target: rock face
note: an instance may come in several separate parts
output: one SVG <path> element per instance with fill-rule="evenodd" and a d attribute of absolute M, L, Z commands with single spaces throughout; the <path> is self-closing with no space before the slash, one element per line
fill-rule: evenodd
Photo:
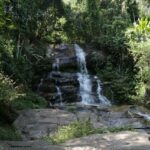
<path fill-rule="evenodd" d="M 86 55 L 82 49 L 76 44 L 75 44 L 71 46 L 66 46 L 65 49 L 61 49 L 61 48 L 50 51 L 53 53 L 52 69 L 46 77 L 42 78 L 40 83 L 38 84 L 37 89 L 41 96 L 45 97 L 49 102 L 50 106 L 54 104 L 55 103 L 69 103 L 83 101 L 83 96 L 85 100 L 89 99 L 90 102 L 97 103 L 101 103 L 108 100 L 102 95 L 101 83 L 97 76 L 89 75 L 88 72 L 86 65 Z M 89 60 L 90 60 L 88 56 L 87 58 Z M 81 72 L 84 70 L 86 72 Z"/>
<path fill-rule="evenodd" d="M 138 108 L 134 106 L 129 106 L 112 108 L 108 107 L 103 107 L 99 105 L 84 105 L 80 103 L 70 104 L 63 106 L 58 105 L 58 109 L 42 109 L 26 110 L 22 111 L 20 115 L 16 120 L 14 124 L 20 132 L 23 138 L 23 141 L 12 142 L 6 141 L 0 141 L 0 150 L 44 150 L 150 150 L 150 135 L 148 134 L 149 130 L 143 130 L 146 129 L 150 129 L 147 122 L 145 126 L 145 118 L 136 113 L 141 111 L 141 114 L 145 116 L 148 112 L 142 113 L 143 108 Z M 44 140 L 42 140 L 42 137 L 48 136 L 53 134 L 58 128 L 71 123 L 77 120 L 81 120 L 81 121 L 89 119 L 95 128 L 103 128 L 122 127 L 131 126 L 139 130 L 134 131 L 124 131 L 117 133 L 96 134 L 88 136 L 70 140 L 60 145 L 52 145 Z"/>
<path fill-rule="evenodd" d="M 59 103 L 60 102 L 60 98 L 58 92 L 58 87 L 60 88 L 61 94 L 63 101 L 64 102 L 68 102 L 79 101 L 78 98 L 78 94 L 77 96 L 78 91 L 78 87 L 79 87 L 77 79 L 77 75 L 74 73 L 62 73 L 54 71 L 52 71 L 49 75 L 49 77 L 45 79 L 44 78 L 41 85 L 40 86 L 39 91 L 42 97 L 43 95 L 49 102 L 53 102 L 53 101 L 57 103 L 57 102 Z"/>
<path fill-rule="evenodd" d="M 123 127 L 130 126 L 137 129 L 146 129 L 148 128 L 148 124 L 145 125 L 145 120 L 142 118 L 138 116 L 131 116 L 131 112 L 130 115 L 128 112 L 129 108 L 121 111 L 113 111 L 109 108 L 104 108 L 97 106 L 85 106 L 77 104 L 78 105 L 73 104 L 75 105 L 71 105 L 64 107 L 61 108 L 65 110 L 57 109 L 37 109 L 33 110 L 23 111 L 17 119 L 14 124 L 22 134 L 24 139 L 30 140 L 33 139 L 37 139 L 53 134 L 59 127 L 70 124 L 72 122 L 79 120 L 83 121 L 84 120 L 90 119 L 91 122 L 94 128 L 104 128 Z"/>
<path fill-rule="evenodd" d="M 67 112 L 67 111 L 51 109 L 36 109 L 38 110 L 33 110 L 23 111 L 16 121 L 14 123 L 15 127 L 16 126 L 23 136 L 24 139 L 26 139 L 30 140 L 42 138 L 42 137 L 47 136 L 53 133 L 61 126 L 66 125 L 72 122 L 77 119 L 76 118 L 75 115 L 72 114 Z"/>

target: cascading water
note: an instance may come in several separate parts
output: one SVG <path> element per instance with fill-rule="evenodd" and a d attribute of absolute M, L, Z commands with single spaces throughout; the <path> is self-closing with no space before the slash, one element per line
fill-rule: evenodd
<path fill-rule="evenodd" d="M 55 59 L 52 65 L 52 70 L 45 79 L 43 77 L 40 82 L 37 88 L 38 88 L 38 92 L 48 100 L 52 102 L 52 103 L 56 103 L 62 105 L 64 101 L 65 102 L 79 102 L 79 101 L 86 105 L 91 104 L 111 105 L 109 101 L 102 93 L 101 81 L 95 76 L 89 74 L 86 65 L 86 54 L 80 46 L 76 44 L 74 44 L 75 53 L 75 57 L 74 54 L 72 47 L 64 50 L 64 49 L 57 50 L 57 53 L 53 53 L 56 55 L 53 55 Z M 77 69 L 78 66 L 80 70 L 76 73 Z M 78 63 L 75 62 L 77 61 Z"/>
<path fill-rule="evenodd" d="M 63 104 L 63 100 L 62 93 L 60 87 L 56 84 L 57 93 L 56 96 L 57 96 L 59 100 L 56 102 L 60 103 L 61 106 Z M 53 71 L 59 72 L 59 62 L 60 62 L 59 58 L 56 58 L 56 60 L 52 66 Z M 56 82 L 57 84 L 57 81 Z"/>
<path fill-rule="evenodd" d="M 62 93 L 59 86 L 56 86 L 57 91 L 57 95 L 59 99 L 58 103 L 59 102 L 62 106 L 63 102 Z"/>
<path fill-rule="evenodd" d="M 76 55 L 77 59 L 80 69 L 81 74 L 87 74 L 88 76 L 88 71 L 86 65 L 86 61 L 85 56 L 86 56 L 82 48 L 78 47 L 80 46 L 76 44 L 74 45 L 75 47 Z"/>
<path fill-rule="evenodd" d="M 74 45 L 77 59 L 80 69 L 80 73 L 77 73 L 78 77 L 78 79 L 80 86 L 80 91 L 79 93 L 81 97 L 83 105 L 84 104 L 94 104 L 95 102 L 95 100 L 92 93 L 93 93 L 92 91 L 92 87 L 93 87 L 91 79 L 86 66 L 86 61 L 85 57 L 86 55 L 83 50 L 79 45 L 75 44 Z M 105 96 L 102 95 L 102 90 L 100 84 L 100 80 L 97 79 L 97 96 L 100 103 L 104 105 L 110 105 L 110 103 Z"/>
<path fill-rule="evenodd" d="M 43 84 L 43 78 L 41 78 L 39 85 L 38 83 L 37 91 L 39 92 L 41 87 Z"/>
<path fill-rule="evenodd" d="M 95 103 L 94 102 L 94 100 L 92 96 L 92 86 L 91 81 L 88 74 L 86 74 L 78 73 L 77 76 L 78 74 L 78 78 L 80 86 L 80 94 L 82 101 L 82 103 L 87 104 Z"/>
<path fill-rule="evenodd" d="M 98 78 L 97 80 L 97 93 L 100 103 L 107 105 L 111 105 L 110 101 L 103 95 L 102 94 L 101 82 Z"/>
<path fill-rule="evenodd" d="M 57 57 L 56 60 L 52 66 L 53 71 L 59 71 L 59 59 Z"/>
<path fill-rule="evenodd" d="M 74 45 L 75 47 L 76 55 L 77 59 L 80 69 L 80 73 L 76 74 L 78 75 L 78 78 L 80 86 L 80 94 L 82 101 L 82 103 L 87 104 L 95 103 L 94 102 L 94 100 L 92 96 L 92 86 L 90 78 L 88 74 L 88 72 L 86 66 L 85 54 L 83 50 L 76 44 Z"/>

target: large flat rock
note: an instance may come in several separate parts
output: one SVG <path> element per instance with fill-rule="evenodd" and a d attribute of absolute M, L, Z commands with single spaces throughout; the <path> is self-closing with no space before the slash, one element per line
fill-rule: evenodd
<path fill-rule="evenodd" d="M 126 132 L 115 133 L 109 134 L 98 134 L 92 135 L 85 137 L 74 139 L 71 140 L 63 144 L 59 145 L 52 145 L 49 143 L 45 141 L 29 141 L 11 142 L 7 141 L 3 142 L 0 142 L 0 149 L 5 150 L 150 150 L 150 144 L 149 135 L 145 133 L 133 132 L 126 131 Z"/>
<path fill-rule="evenodd" d="M 59 128 L 72 122 L 79 120 L 83 121 L 89 119 L 94 128 L 111 128 L 118 127 L 131 126 L 134 128 L 143 129 L 145 128 L 149 130 L 150 128 L 148 124 L 144 126 L 144 120 L 140 117 L 134 117 L 127 114 L 127 111 L 122 111 L 114 112 L 103 108 L 101 109 L 96 109 L 95 107 L 91 108 L 86 108 L 86 109 L 82 107 L 79 108 L 70 107 L 66 108 L 63 108 L 66 110 L 56 109 L 40 109 L 26 110 L 21 112 L 19 116 L 14 123 L 14 124 L 20 132 L 23 138 L 23 139 L 30 140 L 39 139 L 46 136 L 52 135 Z"/>
<path fill-rule="evenodd" d="M 85 137 L 74 139 L 69 141 L 64 144 L 65 148 L 65 150 L 150 150 L 150 144 L 149 135 L 145 133 L 133 132 L 126 131 L 126 132 L 115 133 L 109 134 L 98 134 L 92 135 Z"/>
<path fill-rule="evenodd" d="M 21 133 L 23 137 L 23 139 L 27 139 L 30 140 L 42 138 L 42 137 L 47 136 L 53 133 L 61 126 L 67 125 L 76 120 L 76 116 L 73 114 L 66 111 L 55 109 L 35 109 L 33 110 L 29 110 L 23 111 L 14 123 L 14 124 Z"/>

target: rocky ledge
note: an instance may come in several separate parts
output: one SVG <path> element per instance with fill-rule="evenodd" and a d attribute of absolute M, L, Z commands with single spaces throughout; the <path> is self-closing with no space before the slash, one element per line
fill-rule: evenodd
<path fill-rule="evenodd" d="M 145 133 L 133 132 L 126 131 L 124 132 L 109 134 L 97 134 L 71 140 L 61 145 L 55 146 L 43 141 L 33 141 L 13 142 L 4 141 L 6 142 L 0 142 L 0 149 L 5 150 L 149 150 L 150 148 L 150 144 L 149 135 Z"/>
<path fill-rule="evenodd" d="M 148 116 L 146 114 L 142 113 L 142 110 L 135 108 L 137 107 L 129 106 L 118 108 L 116 110 L 113 108 L 102 107 L 95 105 L 84 106 L 79 103 L 78 104 L 74 104 L 65 106 L 58 107 L 54 109 L 39 109 L 29 110 L 23 111 L 14 123 L 14 124 L 23 136 L 23 139 L 30 140 L 40 139 L 40 138 L 51 135 L 60 127 L 66 125 L 67 125 L 77 120 L 85 120 L 89 119 L 94 127 L 97 128 L 110 128 L 121 127 L 125 127 L 129 126 L 139 130 L 140 131 L 149 132 L 150 130 L 149 122 L 144 116 Z M 141 114 L 145 114 L 143 116 Z"/>
<path fill-rule="evenodd" d="M 131 106 L 113 107 L 104 107 L 97 105 L 91 105 L 85 106 L 79 103 L 74 104 L 69 104 L 65 106 L 55 106 L 55 109 L 43 109 L 25 110 L 21 112 L 19 116 L 14 123 L 14 124 L 20 132 L 23 138 L 23 141 L 12 141 L 14 142 L 6 141 L 0 141 L 0 150 L 150 150 L 150 135 L 149 128 L 150 130 L 149 122 L 148 111 L 140 107 Z M 62 126 L 67 125 L 77 120 L 84 120 L 89 119 L 95 128 L 103 128 L 122 127 L 131 126 L 137 129 L 136 131 L 124 131 L 116 133 L 95 134 L 84 137 L 79 138 L 70 140 L 60 145 L 52 145 L 41 138 L 53 134 L 58 128 Z"/>

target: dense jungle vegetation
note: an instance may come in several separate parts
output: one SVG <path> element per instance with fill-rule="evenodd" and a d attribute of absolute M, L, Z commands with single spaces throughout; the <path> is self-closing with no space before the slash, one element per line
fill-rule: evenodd
<path fill-rule="evenodd" d="M 32 91 L 32 85 L 34 81 L 40 78 L 42 73 L 48 70 L 51 64 L 51 60 L 45 56 L 48 44 L 52 44 L 60 42 L 67 43 L 72 43 L 76 42 L 85 46 L 92 46 L 91 51 L 95 49 L 104 55 L 103 65 L 99 66 L 102 60 L 100 55 L 93 55 L 91 65 L 95 64 L 93 71 L 95 73 L 105 82 L 109 82 L 107 96 L 114 102 L 120 104 L 140 104 L 150 106 L 150 24 L 150 0 L 43 0 L 0 0 L 0 121 L 3 122 L 11 123 L 17 114 L 16 110 L 27 108 L 33 108 L 46 107 L 46 101 L 41 97 Z"/>

